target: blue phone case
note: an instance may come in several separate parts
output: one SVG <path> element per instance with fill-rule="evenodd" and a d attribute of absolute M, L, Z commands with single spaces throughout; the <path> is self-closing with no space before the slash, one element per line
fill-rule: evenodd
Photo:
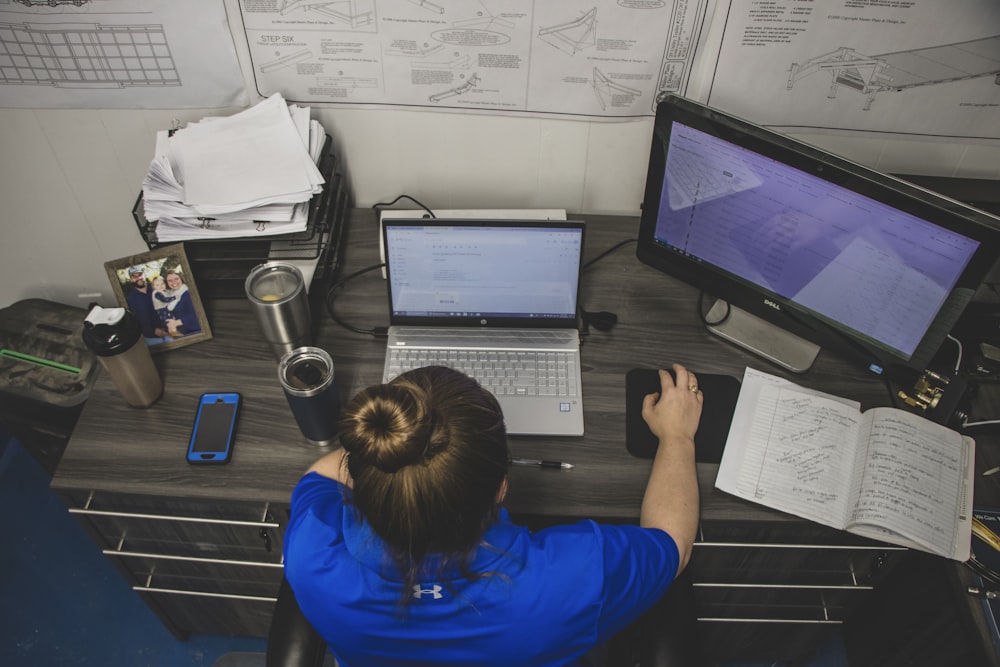
<path fill-rule="evenodd" d="M 241 395 L 235 392 L 205 393 L 200 399 L 188 447 L 187 460 L 191 464 L 212 463 L 226 463 L 231 459 L 237 422 L 241 403 Z"/>

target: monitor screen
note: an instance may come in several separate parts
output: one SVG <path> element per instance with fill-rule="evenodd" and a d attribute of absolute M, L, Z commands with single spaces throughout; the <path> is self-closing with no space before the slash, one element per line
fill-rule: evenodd
<path fill-rule="evenodd" d="M 996 220 L 986 214 L 776 133 L 678 97 L 669 97 L 658 107 L 637 254 L 643 261 L 695 285 L 733 307 L 813 342 L 862 359 L 875 371 L 896 367 L 924 369 L 997 256 L 999 234 Z"/>
<path fill-rule="evenodd" d="M 392 322 L 396 323 L 479 324 L 489 322 L 501 326 L 574 326 L 577 318 L 577 296 L 583 246 L 584 224 L 572 221 L 492 221 L 451 219 L 417 220 L 394 219 L 383 222 L 384 242 Z"/>

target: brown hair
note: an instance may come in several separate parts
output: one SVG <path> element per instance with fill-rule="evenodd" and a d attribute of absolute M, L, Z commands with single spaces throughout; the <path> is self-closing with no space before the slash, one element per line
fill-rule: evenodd
<path fill-rule="evenodd" d="M 353 481 L 350 502 L 388 546 L 393 559 L 406 578 L 406 592 L 421 574 L 426 555 L 442 554 L 445 562 L 459 561 L 464 571 L 486 528 L 496 519 L 499 506 L 498 495 L 509 468 L 509 455 L 502 412 L 495 398 L 470 377 L 449 368 L 433 366 L 406 372 L 387 384 L 370 387 L 357 394 L 343 409 L 339 437 L 347 455 L 347 466 Z"/>

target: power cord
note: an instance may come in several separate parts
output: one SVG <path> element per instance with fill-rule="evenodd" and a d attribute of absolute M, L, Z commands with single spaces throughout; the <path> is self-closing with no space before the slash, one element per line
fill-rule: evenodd
<path fill-rule="evenodd" d="M 618 319 L 615 313 L 604 311 L 593 312 L 585 310 L 578 300 L 578 308 L 581 320 L 581 336 L 587 336 L 591 326 L 601 332 L 610 331 L 615 325 Z M 620 248 L 638 241 L 633 238 L 624 240 L 614 245 L 586 263 L 581 267 L 581 272 L 585 271 L 599 261 Z"/>
<path fill-rule="evenodd" d="M 383 262 L 363 268 L 354 272 L 343 278 L 329 288 L 325 298 L 325 305 L 328 313 L 332 320 L 344 328 L 356 333 L 367 334 L 376 337 L 386 337 L 388 328 L 384 326 L 365 329 L 355 326 L 345 321 L 337 315 L 334 309 L 334 302 L 337 290 L 341 288 L 348 282 L 354 278 L 369 272 L 377 270 L 385 266 Z"/>
<path fill-rule="evenodd" d="M 403 194 L 398 196 L 390 202 L 378 202 L 372 205 L 372 208 L 379 212 L 383 208 L 393 206 L 402 199 L 407 199 L 415 204 L 425 211 L 430 218 L 436 218 L 436 216 L 432 210 L 416 199 L 411 196 Z"/>
<path fill-rule="evenodd" d="M 342 288 L 345 284 L 354 278 L 369 272 L 380 269 L 385 266 L 383 262 L 356 271 L 338 281 L 329 288 L 325 296 L 325 307 L 332 320 L 345 329 L 357 333 L 370 335 L 376 337 L 386 337 L 388 328 L 384 326 L 373 327 L 368 329 L 360 328 L 349 323 L 338 316 L 335 311 L 334 306 L 337 290 Z M 403 194 L 388 202 L 377 202 L 371 206 L 378 213 L 383 208 L 392 206 L 404 199 L 411 201 L 426 212 L 426 217 L 437 218 L 432 210 L 412 196 Z"/>

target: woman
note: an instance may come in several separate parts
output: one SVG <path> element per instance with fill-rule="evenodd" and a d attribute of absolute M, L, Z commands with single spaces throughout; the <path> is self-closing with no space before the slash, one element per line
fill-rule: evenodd
<path fill-rule="evenodd" d="M 293 492 L 291 517 L 285 536 L 285 573 L 302 610 L 344 666 L 414 664 L 573 665 L 659 600 L 690 555 L 698 520 L 698 498 L 693 439 L 700 416 L 702 397 L 693 374 L 676 365 L 677 383 L 661 370 L 662 391 L 645 397 L 642 415 L 660 442 L 641 509 L 640 526 L 607 526 L 588 521 L 534 532 L 513 524 L 501 504 L 508 490 L 507 474 L 510 460 L 502 414 L 494 397 L 461 372 L 441 367 L 420 368 L 358 393 L 344 408 L 339 438 L 344 449 L 327 455 L 312 466 Z"/>
<path fill-rule="evenodd" d="M 168 312 L 166 322 L 168 330 L 168 335 L 175 338 L 198 333 L 202 331 L 199 321 L 195 312 L 193 301 L 189 290 L 180 274 L 175 271 L 166 271 L 165 276 L 165 281 L 170 294 L 177 298 L 167 305 Z"/>
<path fill-rule="evenodd" d="M 151 302 L 158 321 L 156 332 L 158 336 L 167 337 L 167 322 L 171 317 L 169 308 L 171 304 L 175 304 L 179 297 L 172 290 L 168 289 L 164 277 L 157 275 L 151 280 Z"/>

